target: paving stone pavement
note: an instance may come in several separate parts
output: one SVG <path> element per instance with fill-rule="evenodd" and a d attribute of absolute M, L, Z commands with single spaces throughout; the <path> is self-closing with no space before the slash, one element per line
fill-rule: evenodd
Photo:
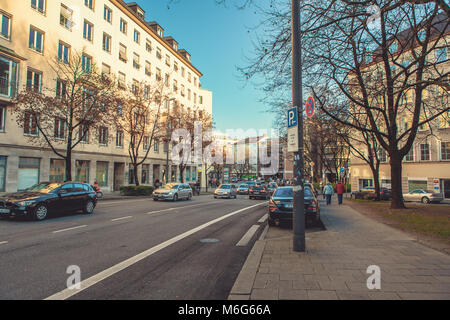
<path fill-rule="evenodd" d="M 429 299 L 450 300 L 450 256 L 420 244 L 412 237 L 400 231 L 370 219 L 347 206 L 332 205 L 328 207 L 322 204 L 321 211 L 322 220 L 327 231 L 308 230 L 306 234 L 306 253 L 292 252 L 292 231 L 288 229 L 270 227 L 265 239 L 257 241 L 234 285 L 228 299 L 281 300 L 329 299 L 336 300 L 422 300 Z M 381 271 L 381 289 L 368 290 L 367 279 L 372 275 L 367 272 L 367 268 L 372 265 L 379 266 Z"/>

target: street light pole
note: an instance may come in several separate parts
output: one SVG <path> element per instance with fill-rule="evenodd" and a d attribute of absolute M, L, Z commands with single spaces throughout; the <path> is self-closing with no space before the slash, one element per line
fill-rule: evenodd
<path fill-rule="evenodd" d="M 297 252 L 305 252 L 305 225 L 303 176 L 304 166 L 303 143 L 303 115 L 302 70 L 302 60 L 300 26 L 300 0 L 291 0 L 291 30 L 292 52 L 292 93 L 293 105 L 297 107 L 298 131 L 298 151 L 294 153 L 294 176 L 295 182 L 294 189 L 293 224 L 293 250 Z"/>

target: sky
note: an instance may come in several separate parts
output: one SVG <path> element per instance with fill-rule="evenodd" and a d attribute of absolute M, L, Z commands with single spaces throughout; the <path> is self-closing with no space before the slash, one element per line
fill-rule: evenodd
<path fill-rule="evenodd" d="M 146 21 L 157 21 L 164 29 L 165 36 L 172 36 L 179 44 L 179 48 L 185 48 L 191 55 L 191 63 L 204 74 L 201 79 L 202 87 L 213 92 L 213 115 L 217 130 L 224 132 L 228 129 L 271 129 L 273 120 L 273 114 L 267 113 L 267 106 L 259 102 L 263 93 L 252 84 L 241 80 L 235 66 L 245 66 L 245 55 L 250 56 L 253 48 L 252 39 L 252 32 L 248 32 L 250 28 L 255 26 L 260 21 L 258 16 L 253 9 L 239 10 L 231 6 L 226 7 L 215 4 L 215 0 L 155 0 L 147 1 L 140 0 L 136 1 L 146 12 Z M 265 0 L 259 0 L 257 4 L 262 5 Z"/>

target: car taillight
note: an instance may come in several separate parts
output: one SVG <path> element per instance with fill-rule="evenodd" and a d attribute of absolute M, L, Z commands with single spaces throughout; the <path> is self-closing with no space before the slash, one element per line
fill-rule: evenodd
<path fill-rule="evenodd" d="M 270 212 L 274 212 L 277 208 L 276 203 L 271 199 L 270 198 L 269 205 L 269 210 Z"/>
<path fill-rule="evenodd" d="M 252 192 L 253 192 L 253 189 L 250 188 L 249 191 Z"/>

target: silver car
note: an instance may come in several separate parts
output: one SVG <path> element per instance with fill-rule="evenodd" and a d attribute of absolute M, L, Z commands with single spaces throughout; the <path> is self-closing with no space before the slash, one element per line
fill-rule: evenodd
<path fill-rule="evenodd" d="M 168 200 L 177 201 L 181 199 L 191 200 L 193 193 L 192 189 L 189 185 L 185 184 L 180 184 L 172 183 L 170 184 L 166 184 L 163 188 L 155 190 L 153 194 L 153 201 L 164 200 Z"/>
<path fill-rule="evenodd" d="M 226 198 L 231 199 L 232 197 L 235 198 L 237 197 L 237 190 L 236 185 L 232 184 L 222 184 L 215 190 L 214 194 L 214 198 Z"/>
<path fill-rule="evenodd" d="M 444 194 L 435 193 L 426 191 L 422 189 L 417 189 L 403 195 L 404 200 L 407 201 L 421 202 L 427 204 L 432 202 L 436 202 L 438 203 L 444 200 L 443 195 Z"/>

